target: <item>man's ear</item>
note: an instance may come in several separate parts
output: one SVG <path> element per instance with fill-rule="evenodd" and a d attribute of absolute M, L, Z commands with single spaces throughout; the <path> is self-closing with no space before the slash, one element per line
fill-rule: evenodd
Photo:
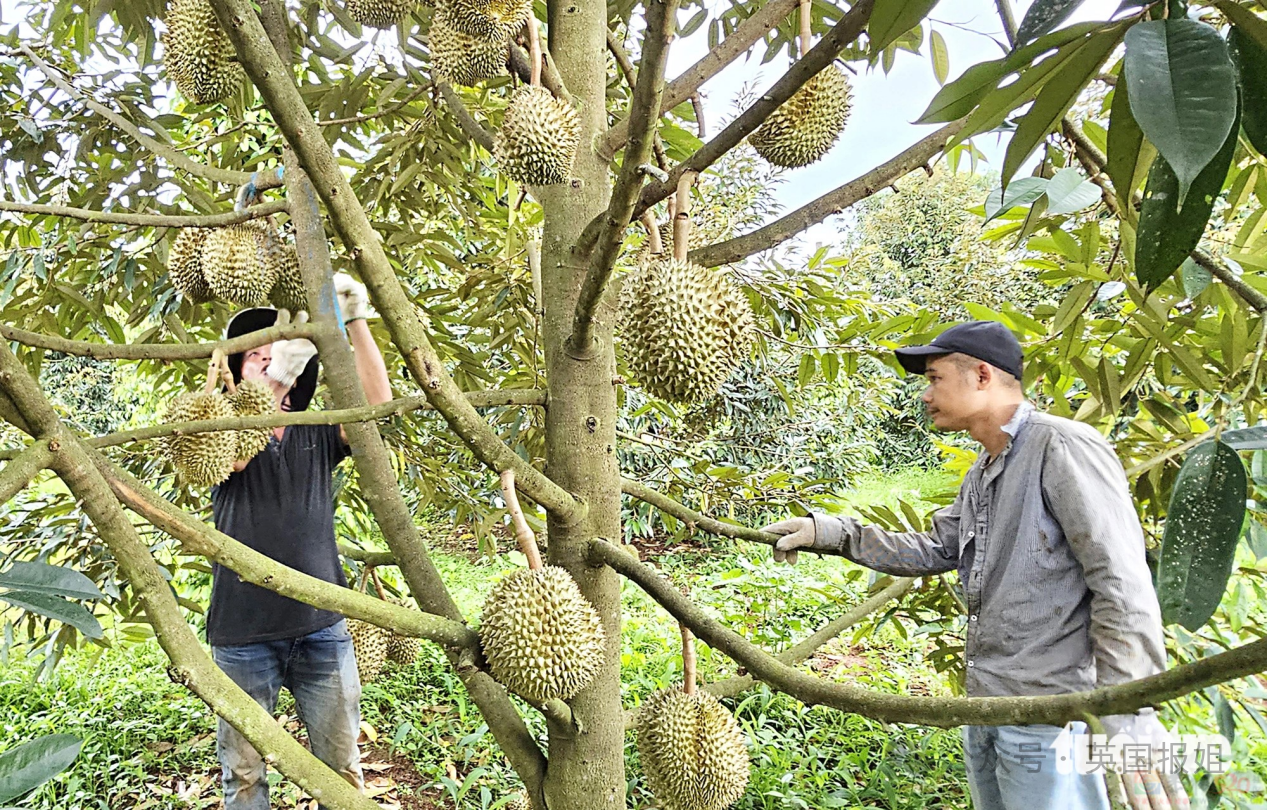
<path fill-rule="evenodd" d="M 978 362 L 976 369 L 976 374 L 978 389 L 981 390 L 988 388 L 995 375 L 995 370 L 988 363 L 982 362 Z"/>

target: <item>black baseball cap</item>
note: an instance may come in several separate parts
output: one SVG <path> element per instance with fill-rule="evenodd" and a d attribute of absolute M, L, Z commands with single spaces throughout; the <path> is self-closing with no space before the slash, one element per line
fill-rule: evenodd
<path fill-rule="evenodd" d="M 279 314 L 276 309 L 265 307 L 242 309 L 232 317 L 226 328 L 225 338 L 230 339 L 252 332 L 275 326 Z M 319 358 L 315 355 L 309 359 L 303 371 L 296 380 L 289 394 L 289 410 L 293 412 L 306 410 L 314 396 L 319 374 Z M 243 352 L 227 355 L 228 365 L 236 385 L 242 381 L 241 372 L 244 356 Z"/>
<path fill-rule="evenodd" d="M 927 345 L 900 348 L 896 350 L 897 359 L 906 371 L 913 374 L 925 374 L 928 358 L 954 353 L 960 353 L 982 361 L 1009 373 L 1018 380 L 1022 379 L 1023 354 L 1019 342 L 1010 330 L 1002 324 L 994 321 L 973 321 L 950 327 L 936 337 Z"/>

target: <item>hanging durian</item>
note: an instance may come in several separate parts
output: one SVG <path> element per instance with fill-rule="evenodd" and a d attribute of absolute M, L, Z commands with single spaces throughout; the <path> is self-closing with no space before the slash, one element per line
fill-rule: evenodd
<path fill-rule="evenodd" d="M 165 453 L 174 466 L 180 479 L 187 484 L 198 486 L 219 484 L 232 473 L 237 447 L 237 438 L 234 431 L 213 431 L 166 437 L 164 444 Z M 203 392 L 182 394 L 171 403 L 164 417 L 164 423 L 169 424 L 194 421 L 229 418 L 234 415 L 233 408 L 225 397 L 219 393 L 220 352 L 215 350 Z"/>
<path fill-rule="evenodd" d="M 359 678 L 363 685 L 375 680 L 383 670 L 387 658 L 389 643 L 393 635 L 391 631 L 368 622 L 356 619 L 347 619 L 347 628 L 352 640 Z"/>
<path fill-rule="evenodd" d="M 621 332 L 626 362 L 639 385 L 651 395 L 672 402 L 688 403 L 710 399 L 747 355 L 753 319 L 747 299 L 720 271 L 686 261 L 687 246 L 690 242 L 689 190 L 692 179 L 689 172 L 679 185 L 677 206 L 679 227 L 673 257 L 654 256 L 628 277 L 621 294 Z"/>
<path fill-rule="evenodd" d="M 265 382 L 258 380 L 244 380 L 226 397 L 236 416 L 252 416 L 276 413 L 278 409 L 272 389 Z M 249 460 L 267 447 L 272 430 L 268 428 L 252 428 L 235 431 L 237 440 L 236 460 L 241 461 Z"/>
<path fill-rule="evenodd" d="M 484 604 L 480 635 L 489 669 L 494 678 L 521 697 L 538 704 L 553 699 L 569 700 L 587 686 L 604 663 L 604 632 L 601 619 L 567 571 L 557 566 L 544 566 L 532 532 L 522 514 L 514 487 L 513 470 L 502 472 L 502 489 L 516 529 L 517 539 L 530 568 L 514 572 L 497 583 Z"/>
<path fill-rule="evenodd" d="M 452 24 L 444 5 L 438 7 L 431 24 L 429 42 L 434 78 L 458 85 L 473 86 L 481 82 L 505 74 L 508 57 L 508 40 L 500 38 L 489 39 L 473 36 L 457 29 Z"/>
<path fill-rule="evenodd" d="M 665 810 L 725 810 L 742 797 L 749 778 L 750 764 L 744 736 L 734 718 L 712 694 L 697 691 L 693 638 L 689 630 L 682 626 L 684 684 L 682 689 L 670 688 L 655 693 L 644 702 L 637 717 L 637 746 L 648 787 Z"/>
<path fill-rule="evenodd" d="M 421 650 L 422 642 L 420 638 L 392 633 L 387 648 L 387 660 L 403 666 L 410 666 L 415 663 Z M 396 605 L 412 609 L 417 608 L 404 599 L 391 599 L 387 600 Z"/>
<path fill-rule="evenodd" d="M 202 250 L 205 240 L 211 229 L 201 228 L 186 228 L 179 231 L 171 246 L 168 257 L 168 273 L 173 286 L 182 297 L 195 304 L 207 303 L 214 300 L 214 294 L 205 279 L 202 263 Z"/>
<path fill-rule="evenodd" d="M 789 99 L 771 114 L 761 126 L 749 136 L 749 142 L 762 158 L 774 165 L 789 168 L 806 166 L 822 158 L 832 148 L 844 129 L 850 110 L 850 84 L 844 71 L 833 63 L 809 80 Z M 809 3 L 803 2 L 801 8 L 801 46 L 803 56 L 810 48 L 809 18 Z"/>
<path fill-rule="evenodd" d="M 279 309 L 287 309 L 294 313 L 307 310 L 306 294 L 301 275 L 296 247 L 286 244 L 280 244 L 274 255 L 277 272 L 277 279 L 269 297 L 270 304 Z"/>
<path fill-rule="evenodd" d="M 237 61 L 232 43 L 220 25 L 208 0 L 171 0 L 164 20 L 167 30 L 161 38 L 165 47 L 163 59 L 167 71 L 181 93 L 195 103 L 210 103 L 220 101 L 236 93 L 242 82 L 244 73 Z"/>
<path fill-rule="evenodd" d="M 347 0 L 346 9 L 349 15 L 361 25 L 382 29 L 389 28 L 404 21 L 415 6 L 415 0 Z"/>
<path fill-rule="evenodd" d="M 254 221 L 214 229 L 205 239 L 202 254 L 203 273 L 209 286 L 217 297 L 244 307 L 259 306 L 267 302 L 277 280 L 278 270 L 268 246 L 270 226 L 262 222 Z"/>
<path fill-rule="evenodd" d="M 532 0 L 443 0 L 442 4 L 450 24 L 459 31 L 487 40 L 496 39 L 506 41 L 517 35 L 532 14 Z"/>
<path fill-rule="evenodd" d="M 568 182 L 580 139 L 581 123 L 576 110 L 568 103 L 555 97 L 544 87 L 531 85 L 520 88 L 513 97 L 505 112 L 502 126 L 495 143 L 494 158 L 503 173 L 517 182 L 528 185 L 554 185 Z"/>

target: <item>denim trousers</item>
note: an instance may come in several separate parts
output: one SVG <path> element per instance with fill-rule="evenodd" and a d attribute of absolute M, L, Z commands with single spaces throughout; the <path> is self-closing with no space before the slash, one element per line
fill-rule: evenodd
<path fill-rule="evenodd" d="M 1109 810 L 1109 803 L 1103 777 L 1100 773 L 1078 773 L 1069 759 L 1068 747 L 1053 746 L 1063 729 L 1053 725 L 1019 725 L 1015 726 L 966 726 L 962 729 L 967 775 L 974 810 Z M 1075 735 L 1084 733 L 1085 723 L 1074 722 L 1070 731 Z"/>
<path fill-rule="evenodd" d="M 335 624 L 302 637 L 242 645 L 212 647 L 214 662 L 240 687 L 270 713 L 275 711 L 280 689 L 285 686 L 294 697 L 299 718 L 307 729 L 312 753 L 359 790 L 364 787 L 357 741 L 360 723 L 359 704 L 361 690 L 351 639 L 344 619 Z M 217 753 L 222 772 L 225 810 L 270 810 L 265 762 L 253 746 L 223 719 L 218 720 Z"/>

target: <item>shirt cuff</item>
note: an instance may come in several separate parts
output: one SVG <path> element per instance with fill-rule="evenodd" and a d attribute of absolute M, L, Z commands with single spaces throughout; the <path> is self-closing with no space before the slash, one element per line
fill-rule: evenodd
<path fill-rule="evenodd" d="M 815 529 L 815 539 L 811 550 L 837 555 L 842 555 L 845 536 L 843 521 L 839 518 L 821 513 L 811 513 Z"/>

